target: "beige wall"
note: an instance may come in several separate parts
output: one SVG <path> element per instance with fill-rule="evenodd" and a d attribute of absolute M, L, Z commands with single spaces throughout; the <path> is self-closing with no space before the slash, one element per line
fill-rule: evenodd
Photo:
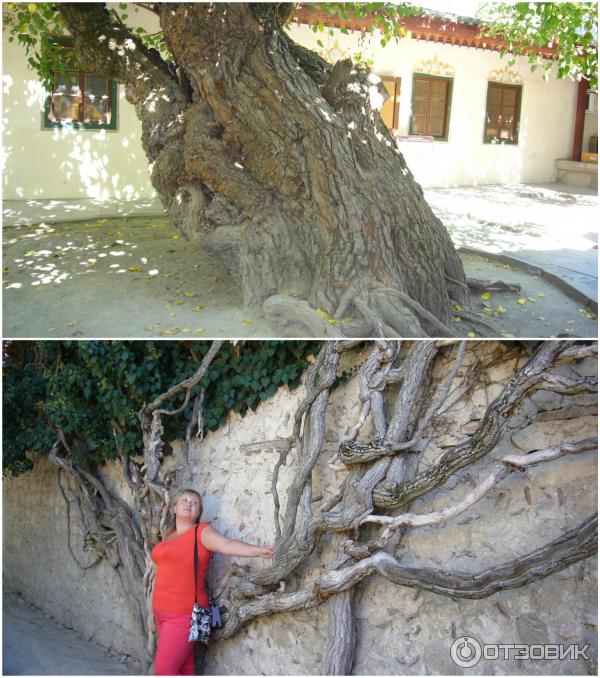
<path fill-rule="evenodd" d="M 486 643 L 591 643 L 592 662 L 543 663 L 483 662 L 471 674 L 583 674 L 597 672 L 597 556 L 522 588 L 501 592 L 481 601 L 455 600 L 396 585 L 376 576 L 364 580 L 357 588 L 355 609 L 359 631 L 354 674 L 460 674 L 448 656 L 452 639 L 469 634 Z M 134 652 L 136 637 L 133 622 L 125 605 L 116 573 L 105 562 L 81 573 L 67 551 L 66 507 L 57 485 L 57 471 L 45 462 L 32 472 L 3 484 L 3 560 L 5 590 L 22 592 L 26 598 L 101 643 L 123 652 Z M 597 509 L 597 459 L 592 451 L 513 474 L 469 510 L 442 525 L 408 530 L 396 552 L 404 563 L 474 573 L 541 546 L 577 524 Z M 277 453 L 268 451 L 245 453 L 241 445 L 291 434 L 294 413 L 304 393 L 302 386 L 291 394 L 285 387 L 244 419 L 232 414 L 226 424 L 191 449 L 189 472 L 185 470 L 179 445 L 165 463 L 170 467 L 181 466 L 174 480 L 178 487 L 197 487 L 205 496 L 204 518 L 228 536 L 265 544 L 274 541 L 273 507 L 270 484 Z M 232 639 L 211 645 L 207 659 L 207 674 L 318 674 L 328 625 L 327 602 L 321 608 L 265 617 L 251 622 Z M 552 419 L 552 411 L 561 405 L 563 396 L 541 390 L 523 404 L 496 448 L 479 462 L 456 474 L 448 483 L 410 505 L 416 514 L 434 511 L 457 501 L 489 474 L 496 460 L 508 453 L 522 453 L 597 434 L 597 417 L 573 413 L 571 419 Z M 454 391 L 435 429 L 438 444 L 428 444 L 419 464 L 431 464 L 446 447 L 466 438 L 515 368 L 514 361 L 503 361 L 493 368 L 467 398 Z M 359 410 L 357 376 L 334 393 L 327 412 L 325 448 L 315 475 L 314 495 L 327 499 L 343 482 L 345 473 L 331 471 L 326 464 L 355 421 Z M 327 540 L 287 584 L 290 591 L 332 558 Z M 477 359 L 490 360 L 498 344 L 481 341 L 467 356 L 462 371 L 470 371 Z M 281 470 L 279 485 L 281 504 L 285 508 L 286 489 L 298 465 L 295 453 Z M 73 551 L 82 563 L 89 562 L 78 535 L 76 516 L 72 515 Z M 119 468 L 116 464 L 107 466 L 107 482 L 127 496 L 127 488 L 118 482 Z M 596 375 L 597 363 L 589 358 L 575 367 L 579 374 Z M 450 368 L 449 360 L 437 363 L 434 378 L 440 384 Z M 214 566 L 217 578 L 223 574 L 230 559 L 219 555 Z M 594 393 L 576 396 L 579 405 L 594 404 Z M 525 425 L 521 413 L 540 413 L 531 424 Z M 366 439 L 374 432 L 368 418 L 360 437 Z M 268 566 L 266 560 L 244 561 L 255 569 Z M 94 604 L 94 616 L 85 611 Z"/>

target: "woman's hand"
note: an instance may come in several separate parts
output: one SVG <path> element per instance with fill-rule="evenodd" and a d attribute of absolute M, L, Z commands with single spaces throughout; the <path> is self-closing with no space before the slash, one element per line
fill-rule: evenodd
<path fill-rule="evenodd" d="M 257 551 L 255 555 L 259 557 L 266 558 L 272 558 L 275 547 L 273 546 L 256 546 Z"/>

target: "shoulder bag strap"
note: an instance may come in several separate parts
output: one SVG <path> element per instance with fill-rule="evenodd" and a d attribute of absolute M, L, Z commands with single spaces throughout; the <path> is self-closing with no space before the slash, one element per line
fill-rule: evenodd
<path fill-rule="evenodd" d="M 210 565 L 211 569 L 210 576 L 209 589 L 208 593 L 211 604 L 215 603 L 213 597 L 214 579 L 214 572 L 213 568 L 214 560 L 214 555 L 211 551 L 210 556 Z"/>
<path fill-rule="evenodd" d="M 195 597 L 194 601 L 197 605 L 197 597 L 198 575 L 198 561 L 197 542 L 197 538 L 198 524 L 195 528 L 194 551 L 194 559 L 195 581 Z"/>

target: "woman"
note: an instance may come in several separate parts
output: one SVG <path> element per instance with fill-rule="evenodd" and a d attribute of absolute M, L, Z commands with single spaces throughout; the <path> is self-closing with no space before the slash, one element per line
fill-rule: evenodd
<path fill-rule="evenodd" d="M 212 552 L 235 556 L 272 558 L 274 546 L 257 546 L 225 537 L 207 523 L 198 523 L 202 510 L 202 498 L 195 490 L 186 489 L 177 495 L 173 506 L 175 521 L 165 538 L 152 550 L 151 555 L 157 569 L 153 594 L 153 611 L 157 627 L 158 644 L 154 667 L 154 675 L 194 675 L 194 643 L 188 641 L 191 613 L 194 602 L 195 579 L 194 574 L 194 533 L 197 524 L 198 554 L 199 558 L 198 575 L 198 604 L 205 608 L 209 606 L 209 599 L 204 584 L 206 574 Z"/>

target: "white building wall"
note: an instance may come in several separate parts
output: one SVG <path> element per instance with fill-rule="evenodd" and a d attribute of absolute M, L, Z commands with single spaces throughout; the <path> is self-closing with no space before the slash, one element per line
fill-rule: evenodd
<path fill-rule="evenodd" d="M 395 45 L 392 41 L 383 49 L 377 36 L 368 36 L 361 42 L 360 51 L 364 58 L 372 61 L 372 70 L 379 75 L 401 77 L 399 134 L 408 136 L 411 111 L 413 72 L 418 63 L 435 59 L 454 70 L 454 77 L 448 141 L 436 141 L 432 143 L 401 142 L 401 148 L 417 180 L 425 186 L 471 185 L 516 182 L 546 182 L 555 180 L 554 159 L 570 157 L 574 129 L 577 83 L 567 80 L 556 80 L 553 76 L 546 84 L 539 71 L 532 73 L 526 58 L 518 58 L 510 70 L 519 74 L 523 82 L 519 142 L 517 146 L 484 144 L 483 137 L 488 77 L 492 72 L 508 67 L 508 57 L 501 58 L 497 52 L 403 38 Z M 325 54 L 330 51 L 339 58 L 358 52 L 359 32 L 343 34 L 335 28 L 333 37 L 326 31 L 316 34 L 306 25 L 292 27 L 291 35 L 298 42 Z M 321 40 L 323 49 L 316 43 Z"/>
<path fill-rule="evenodd" d="M 583 137 L 582 152 L 589 152 L 590 137 L 594 136 L 598 137 L 598 112 L 586 111 L 585 116 Z"/>
<path fill-rule="evenodd" d="M 43 116 L 46 93 L 36 75 L 28 66 L 25 50 L 15 42 L 8 43 L 8 31 L 3 31 L 2 65 L 3 195 L 4 200 L 27 199 L 113 199 L 127 201 L 153 197 L 155 193 L 150 182 L 146 157 L 141 144 L 141 127 L 133 107 L 126 101 L 122 85 L 118 87 L 117 130 L 43 129 Z M 147 12 L 139 12 L 139 25 L 152 28 L 152 17 L 146 18 Z"/>
<path fill-rule="evenodd" d="M 327 49 L 335 47 L 340 56 L 360 51 L 372 61 L 375 73 L 402 77 L 399 134 L 408 135 L 411 103 L 413 71 L 417 63 L 434 58 L 455 70 L 448 142 L 400 143 L 407 161 L 418 181 L 425 186 L 471 185 L 516 182 L 547 182 L 555 179 L 554 160 L 571 156 L 577 83 L 552 79 L 546 84 L 538 73 L 531 74 L 526 59 L 519 59 L 511 69 L 524 78 L 519 146 L 484 145 L 483 134 L 487 80 L 491 71 L 504 67 L 509 63 L 495 52 L 414 40 L 406 38 L 382 48 L 377 37 L 366 37 L 359 48 L 359 33 L 343 35 L 336 29 L 332 37 L 326 32 L 316 35 L 306 26 L 293 25 L 290 31 L 293 38 L 304 45 L 320 50 L 316 42 L 320 38 Z M 34 73 L 28 68 L 24 50 L 15 43 L 9 43 L 3 33 L 3 135 L 4 155 L 3 194 L 5 199 L 111 198 L 124 201 L 153 197 L 154 193 L 148 176 L 147 161 L 140 142 L 140 124 L 131 105 L 125 100 L 123 88 L 119 87 L 118 130 L 43 130 L 44 92 Z"/>

